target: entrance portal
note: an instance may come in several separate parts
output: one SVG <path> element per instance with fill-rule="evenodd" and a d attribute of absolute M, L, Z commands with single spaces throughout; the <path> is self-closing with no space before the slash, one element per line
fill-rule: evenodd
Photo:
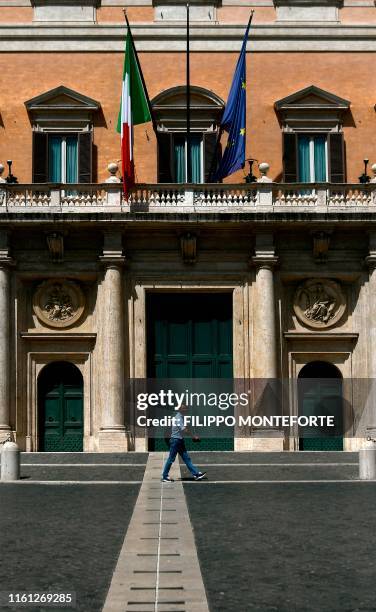
<path fill-rule="evenodd" d="M 164 293 L 162 294 L 149 294 L 147 300 L 148 378 L 215 378 L 233 379 L 232 334 L 232 293 Z M 194 446 L 194 450 L 233 450 L 233 437 L 222 439 L 207 438 Z M 164 440 L 149 440 L 149 450 L 167 450 Z M 191 441 L 186 439 L 187 448 L 192 448 Z"/>
<path fill-rule="evenodd" d="M 321 430 L 305 428 L 304 433 L 301 427 L 301 436 L 299 440 L 299 450 L 306 450 L 336 451 L 343 450 L 343 409 L 342 376 L 339 370 L 331 363 L 320 361 L 316 361 L 305 365 L 299 374 L 298 381 L 299 415 L 309 416 L 314 415 L 330 415 L 334 417 L 335 428 L 321 428 Z M 319 430 L 319 435 L 314 434 Z"/>
<path fill-rule="evenodd" d="M 39 376 L 38 383 L 39 433 L 39 450 L 47 452 L 69 451 L 74 452 L 83 451 L 83 380 L 80 370 L 70 362 L 54 362 L 44 367 Z"/>

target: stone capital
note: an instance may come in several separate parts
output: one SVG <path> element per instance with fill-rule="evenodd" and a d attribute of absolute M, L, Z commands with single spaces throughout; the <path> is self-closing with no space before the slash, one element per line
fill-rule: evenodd
<path fill-rule="evenodd" d="M 0 269 L 8 269 L 14 267 L 16 264 L 15 260 L 12 258 L 7 256 L 1 257 L 0 255 Z"/>
<path fill-rule="evenodd" d="M 376 268 L 376 253 L 374 252 L 372 253 L 364 259 L 364 261 L 367 267 L 369 268 L 370 272 L 373 272 Z"/>
<path fill-rule="evenodd" d="M 103 248 L 102 253 L 99 257 L 99 259 L 105 267 L 118 267 L 123 266 L 126 260 L 123 251 L 123 235 L 121 231 L 117 230 L 105 230 L 103 233 Z"/>
<path fill-rule="evenodd" d="M 255 255 L 250 258 L 250 265 L 256 267 L 256 269 L 267 269 L 273 271 L 277 264 L 278 264 L 279 258 L 273 255 L 268 256 L 262 255 Z"/>
<path fill-rule="evenodd" d="M 116 254 L 112 254 L 110 255 L 104 255 L 99 257 L 99 259 L 102 264 L 106 269 L 111 268 L 123 268 L 126 262 L 126 257 L 121 254 L 117 255 Z"/>

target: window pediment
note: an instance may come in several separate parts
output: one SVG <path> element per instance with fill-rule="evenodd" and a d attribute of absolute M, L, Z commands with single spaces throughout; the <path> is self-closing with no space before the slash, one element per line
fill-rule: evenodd
<path fill-rule="evenodd" d="M 178 86 L 173 88 L 166 90 L 157 95 L 152 101 L 152 106 L 159 131 L 178 131 L 186 129 L 186 86 Z M 222 114 L 225 105 L 223 100 L 213 92 L 193 85 L 190 90 L 191 124 L 193 130 L 200 131 L 209 131 L 215 129 Z"/>
<path fill-rule="evenodd" d="M 89 125 L 92 121 L 93 114 L 100 110 L 101 106 L 99 102 L 87 96 L 63 86 L 58 87 L 43 93 L 25 102 L 25 105 L 28 111 L 34 126 L 39 126 L 42 130 L 43 127 L 56 125 L 58 126 L 71 125 L 76 128 L 81 129 L 88 129 Z"/>
<path fill-rule="evenodd" d="M 343 116 L 350 108 L 350 101 L 342 98 L 332 93 L 311 85 L 275 102 L 275 109 L 282 123 L 284 129 L 302 129 L 315 127 L 319 130 L 330 130 L 339 129 Z"/>
<path fill-rule="evenodd" d="M 100 106 L 100 103 L 91 98 L 88 97 L 64 86 L 60 86 L 58 87 L 43 93 L 25 102 L 25 106 L 29 111 L 53 106 L 54 107 L 63 109 L 70 108 L 74 109 L 78 107 L 93 110 L 99 110 Z"/>

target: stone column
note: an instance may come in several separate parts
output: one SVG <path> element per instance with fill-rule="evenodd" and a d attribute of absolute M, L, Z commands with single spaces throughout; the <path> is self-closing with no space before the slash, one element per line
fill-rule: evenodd
<path fill-rule="evenodd" d="M 124 327 L 123 271 L 125 259 L 122 253 L 122 237 L 120 232 L 106 233 L 104 243 L 103 256 L 100 258 L 105 268 L 103 283 L 102 302 L 102 318 L 101 327 L 102 331 L 101 346 L 102 362 L 98 373 L 102 389 L 101 428 L 99 434 L 99 450 L 105 452 L 119 452 L 128 450 L 124 414 L 124 352 L 125 348 L 124 337 L 125 332 Z"/>
<path fill-rule="evenodd" d="M 368 288 L 368 317 L 367 321 L 368 343 L 368 365 L 369 389 L 366 408 L 361 418 L 358 430 L 355 434 L 355 437 L 365 437 L 369 434 L 375 435 L 376 429 L 376 232 L 369 232 L 369 254 L 365 261 L 369 269 Z"/>
<path fill-rule="evenodd" d="M 9 257 L 8 236 L 8 232 L 0 231 L 0 441 L 4 441 L 8 437 L 8 433 L 11 429 L 10 422 L 10 315 L 10 268 L 14 265 L 14 261 Z"/>
<path fill-rule="evenodd" d="M 9 420 L 10 418 L 9 406 L 10 396 L 10 363 L 9 361 L 10 353 L 10 279 L 8 265 L 2 260 L 0 260 L 0 438 L 4 438 L 3 434 L 11 429 Z"/>
<path fill-rule="evenodd" d="M 274 269 L 279 259 L 275 256 L 274 239 L 273 234 L 261 233 L 256 235 L 255 254 L 252 258 L 252 262 L 256 269 L 256 279 L 254 296 L 253 319 L 253 351 L 252 366 L 254 382 L 254 397 L 255 405 L 259 410 L 258 414 L 279 414 L 279 405 L 276 399 L 279 388 L 275 383 L 278 375 L 277 364 L 277 336 L 275 310 Z M 252 433 L 252 450 L 283 450 L 283 438 L 280 431 L 256 429 Z"/>
<path fill-rule="evenodd" d="M 254 321 L 253 330 L 253 370 L 255 378 L 268 378 L 275 379 L 277 376 L 277 346 L 275 312 L 274 275 L 274 268 L 279 259 L 275 255 L 273 240 L 273 235 L 269 234 L 258 234 L 256 238 L 255 256 L 252 257 L 252 262 L 256 268 L 255 301 L 255 306 L 253 310 Z"/>
<path fill-rule="evenodd" d="M 369 254 L 365 261 L 369 271 L 369 278 L 368 282 L 369 288 L 369 297 L 368 301 L 369 307 L 368 332 L 369 342 L 369 357 L 368 374 L 370 378 L 376 379 L 376 300 L 376 232 L 369 232 Z"/>

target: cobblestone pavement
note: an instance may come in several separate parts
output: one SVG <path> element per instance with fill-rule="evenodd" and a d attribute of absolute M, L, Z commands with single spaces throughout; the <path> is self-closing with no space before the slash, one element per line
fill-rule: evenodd
<path fill-rule="evenodd" d="M 118 458 L 113 456 L 74 454 L 77 455 L 23 454 L 21 472 L 26 479 L 15 483 L 0 483 L 0 591 L 5 592 L 59 590 L 63 592 L 77 592 L 77 607 L 55 608 L 44 606 L 22 608 L 1 606 L 1 610 L 44 612 L 61 609 L 70 612 L 101 612 L 112 576 L 139 490 L 145 467 L 147 454 L 120 455 L 121 463 L 127 458 L 130 465 L 116 465 Z M 89 463 L 87 467 L 48 466 L 49 464 L 71 462 Z M 52 484 L 56 479 L 65 481 L 68 477 L 76 483 Z M 109 463 L 109 458 L 115 466 L 95 466 L 94 462 Z M 113 484 L 121 476 L 122 481 L 127 480 L 131 484 Z M 32 467 L 26 463 L 43 463 L 42 467 Z M 44 481 L 39 483 L 30 481 L 31 477 Z M 97 479 L 104 480 L 106 484 L 99 484 Z M 136 469 L 134 463 L 141 464 Z"/>
<path fill-rule="evenodd" d="M 282 454 L 214 453 L 192 453 L 193 462 L 208 472 L 208 480 L 194 484 L 183 470 L 184 488 L 194 531 L 198 554 L 211 612 L 376 612 L 375 596 L 376 571 L 375 562 L 376 532 L 374 528 L 376 501 L 376 482 L 358 481 L 357 453 L 286 453 Z M 237 467 L 237 463 L 252 465 Z"/>
<path fill-rule="evenodd" d="M 182 465 L 181 476 L 190 518 L 190 525 L 180 482 L 166 485 L 165 503 L 178 503 L 188 532 L 192 527 L 210 612 L 376 612 L 374 596 L 376 532 L 374 526 L 376 499 L 376 482 L 358 481 L 358 455 L 354 453 L 264 453 L 192 452 L 192 461 L 208 474 L 207 480 L 195 483 Z M 122 551 L 138 556 L 139 548 L 136 536 L 148 547 L 157 543 L 161 553 L 164 537 L 169 548 L 165 554 L 183 554 L 176 549 L 180 533 L 175 525 L 173 533 L 159 531 L 163 526 L 162 511 L 156 533 L 129 531 L 126 551 L 126 536 L 137 498 L 146 514 L 161 494 L 160 467 L 155 467 L 145 499 L 138 497 L 148 458 L 146 453 L 124 455 L 82 454 L 38 454 L 22 454 L 22 480 L 17 483 L 0 485 L 0 591 L 40 591 L 52 589 L 77 592 L 77 607 L 63 608 L 69 612 L 101 612 L 104 605 L 122 604 L 122 596 L 110 599 L 111 587 L 133 586 L 132 612 L 165 612 L 162 599 L 173 588 L 176 592 L 166 610 L 193 612 L 192 599 L 181 597 L 180 575 L 169 579 L 168 572 L 163 573 L 159 600 L 145 607 L 145 594 L 156 586 L 131 582 L 129 556 L 118 554 Z M 186 573 L 194 592 L 199 572 Z M 33 612 L 51 612 L 54 608 L 40 607 L 18 608 Z M 183 552 L 195 544 L 185 530 Z M 145 560 L 151 566 L 156 552 L 144 550 Z M 189 570 L 189 550 L 185 562 Z M 1 607 L 3 611 L 17 608 Z M 144 572 L 145 580 L 152 576 Z"/>

